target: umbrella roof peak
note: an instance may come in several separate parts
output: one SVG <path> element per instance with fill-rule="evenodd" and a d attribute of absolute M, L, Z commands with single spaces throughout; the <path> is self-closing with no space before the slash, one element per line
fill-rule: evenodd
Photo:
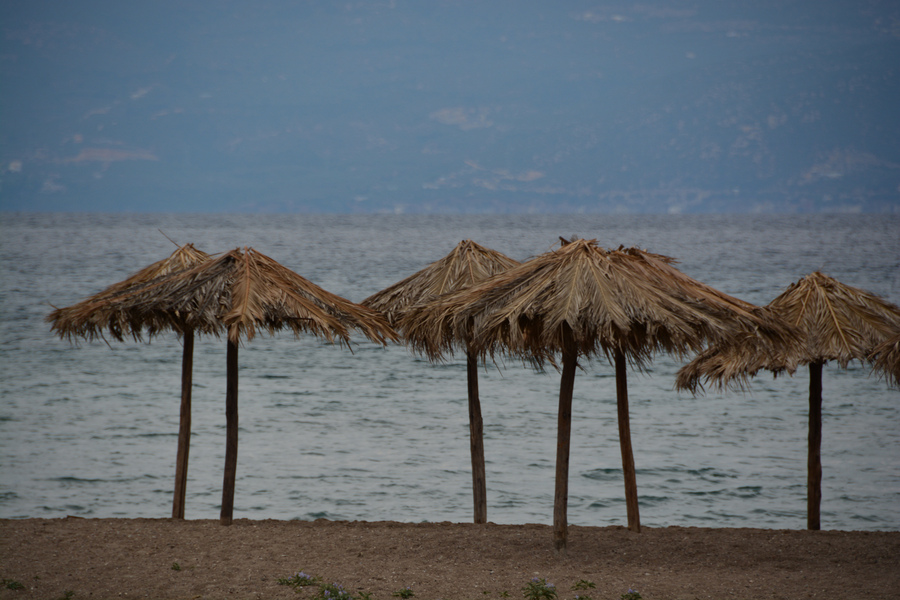
<path fill-rule="evenodd" d="M 252 247 L 234 249 L 179 276 L 165 286 L 155 300 L 165 311 L 181 316 L 189 326 L 216 334 L 223 328 L 227 330 L 229 338 L 236 342 L 243 337 L 250 341 L 260 328 L 272 334 L 277 330 L 290 329 L 297 335 L 306 331 L 332 342 L 349 343 L 349 329 L 356 329 L 373 341 L 381 343 L 398 338 L 396 334 L 379 313 L 325 290 Z"/>
<path fill-rule="evenodd" d="M 650 252 L 645 249 L 634 246 L 628 247 L 621 245 L 615 248 L 605 248 L 595 239 L 574 238 L 569 240 L 560 236 L 560 247 L 551 251 L 557 253 L 588 257 L 601 260 L 616 257 L 624 260 L 628 258 L 637 260 L 648 261 L 669 265 L 678 263 L 677 259 L 669 256 Z"/>
<path fill-rule="evenodd" d="M 362 304 L 383 312 L 391 323 L 397 324 L 404 314 L 415 306 L 449 293 L 460 291 L 516 266 L 518 262 L 501 253 L 483 246 L 469 239 L 463 239 L 447 255 L 398 282 L 363 300 Z"/>
<path fill-rule="evenodd" d="M 64 338 L 84 337 L 89 340 L 107 333 L 121 342 L 127 334 L 137 340 L 141 338 L 144 327 L 142 320 L 126 316 L 118 309 L 123 299 L 149 287 L 157 280 L 184 271 L 210 260 L 212 256 L 197 249 L 191 242 L 180 246 L 168 257 L 143 268 L 122 281 L 114 284 L 96 294 L 69 307 L 56 309 L 45 318 L 52 324 L 51 328 Z"/>
<path fill-rule="evenodd" d="M 846 367 L 850 360 L 865 360 L 874 347 L 900 330 L 900 308 L 866 290 L 845 284 L 819 271 L 815 271 L 792 284 L 781 294 L 766 306 L 800 329 L 805 337 L 805 356 L 800 357 L 801 363 L 837 360 L 842 367 Z"/>

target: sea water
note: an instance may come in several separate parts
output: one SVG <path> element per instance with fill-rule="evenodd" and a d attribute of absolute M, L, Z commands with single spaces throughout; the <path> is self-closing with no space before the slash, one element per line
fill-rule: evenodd
<path fill-rule="evenodd" d="M 757 304 L 766 304 L 798 278 L 816 270 L 900 304 L 900 218 L 893 216 L 406 216 L 1 214 L 0 234 L 0 518 L 59 517 L 168 517 L 171 513 L 180 398 L 181 346 L 176 334 L 165 333 L 148 343 L 104 341 L 71 343 L 55 337 L 44 319 L 53 307 L 68 306 L 170 254 L 177 244 L 191 242 L 210 254 L 249 245 L 328 290 L 357 302 L 444 256 L 462 239 L 470 239 L 522 261 L 558 246 L 558 236 L 594 238 L 604 247 L 638 246 L 677 258 L 682 271 L 727 293 Z M 383 347 L 356 336 L 350 349 L 312 338 L 262 334 L 240 347 L 240 435 L 234 518 L 471 521 L 472 505 L 465 362 L 459 355 L 436 365 L 398 345 Z M 672 389 L 679 361 L 659 354 L 644 372 L 629 371 L 632 434 L 642 523 L 647 526 L 805 528 L 808 377 L 803 368 L 792 377 L 756 376 L 749 392 L 693 396 Z M 831 363 L 824 368 L 822 527 L 828 529 L 897 530 L 900 526 L 900 393 L 872 375 L 865 365 L 853 363 L 846 371 Z M 484 425 L 489 520 L 499 523 L 552 523 L 559 372 L 536 372 L 515 358 L 484 365 L 479 372 Z M 613 370 L 603 357 L 583 363 L 575 378 L 568 522 L 583 525 L 622 525 L 626 519 Z M 193 421 L 186 505 L 187 519 L 219 517 L 225 445 L 225 341 L 214 337 L 197 339 L 194 357 Z"/>

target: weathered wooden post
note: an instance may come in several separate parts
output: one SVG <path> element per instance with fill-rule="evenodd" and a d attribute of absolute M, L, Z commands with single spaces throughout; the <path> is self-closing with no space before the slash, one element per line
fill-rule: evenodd
<path fill-rule="evenodd" d="M 557 553 L 567 554 L 567 517 L 568 483 L 573 392 L 575 373 L 577 365 L 577 352 L 571 328 L 564 324 L 564 332 L 563 369 L 561 377 L 559 398 L 556 478 L 554 504 L 554 542 Z"/>
<path fill-rule="evenodd" d="M 176 468 L 172 518 L 179 519 L 184 519 L 185 513 L 187 479 L 191 430 L 191 419 L 192 363 L 194 340 L 194 333 L 191 328 L 184 332 L 183 342 L 182 379 L 179 434 L 176 458 Z"/>
<path fill-rule="evenodd" d="M 809 387 L 809 423 L 808 446 L 808 530 L 820 530 L 820 513 L 822 469 L 821 460 L 822 422 L 822 380 L 823 362 L 810 362 L 809 367 L 810 378 Z"/>
<path fill-rule="evenodd" d="M 640 532 L 640 525 L 639 508 L 635 468 L 631 441 L 627 383 L 627 363 L 624 353 L 617 349 L 615 355 L 618 424 L 625 488 L 628 528 L 633 531 Z"/>
<path fill-rule="evenodd" d="M 236 342 L 229 336 L 227 344 L 227 354 L 226 358 L 227 370 L 226 399 L 226 447 L 222 502 L 220 520 L 220 525 L 231 525 L 233 518 L 233 513 L 238 445 L 238 347 Z"/>
<path fill-rule="evenodd" d="M 473 485 L 474 523 L 487 523 L 486 481 L 482 415 L 478 390 L 477 357 L 472 351 L 467 351 L 467 360 L 468 402 L 470 429 L 470 441 Z"/>

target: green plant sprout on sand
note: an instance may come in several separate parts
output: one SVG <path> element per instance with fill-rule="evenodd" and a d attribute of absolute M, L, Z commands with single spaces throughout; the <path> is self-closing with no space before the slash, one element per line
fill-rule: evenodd
<path fill-rule="evenodd" d="M 579 591 L 597 588 L 593 582 L 587 580 L 581 579 L 573 585 L 571 589 L 575 591 Z M 573 600 L 593 600 L 591 596 L 585 595 L 576 594 Z"/>
<path fill-rule="evenodd" d="M 415 595 L 411 588 L 407 587 L 393 593 L 392 595 L 399 597 L 404 600 L 412 597 Z"/>
<path fill-rule="evenodd" d="M 582 579 L 577 582 L 572 586 L 572 590 L 582 590 L 593 589 L 597 587 L 593 582 L 586 580 Z"/>
<path fill-rule="evenodd" d="M 642 600 L 641 594 L 635 590 L 629 588 L 627 592 L 621 595 L 621 600 Z"/>
<path fill-rule="evenodd" d="M 2 579 L 2 584 L 6 589 L 15 590 L 24 589 L 25 587 L 24 585 L 17 581 L 9 579 Z"/>
<path fill-rule="evenodd" d="M 557 597 L 557 592 L 554 584 L 547 583 L 546 579 L 534 577 L 523 589 L 523 595 L 528 600 L 555 600 Z"/>
<path fill-rule="evenodd" d="M 310 575 L 300 571 L 294 575 L 277 579 L 278 584 L 292 587 L 298 593 L 305 588 L 314 586 L 318 586 L 317 590 L 310 600 L 373 600 L 372 593 L 360 592 L 357 597 L 343 588 L 343 586 L 337 583 L 321 583 L 321 577 Z M 411 592 L 403 598 L 408 598 L 413 595 Z"/>
<path fill-rule="evenodd" d="M 330 584 L 321 584 L 316 595 L 314 596 L 314 600 L 355 600 L 354 596 L 340 585 L 336 583 Z"/>
<path fill-rule="evenodd" d="M 276 581 L 280 585 L 284 585 L 299 589 L 305 587 L 317 585 L 320 581 L 319 577 L 309 575 L 301 571 L 294 575 L 286 578 L 281 578 Z"/>

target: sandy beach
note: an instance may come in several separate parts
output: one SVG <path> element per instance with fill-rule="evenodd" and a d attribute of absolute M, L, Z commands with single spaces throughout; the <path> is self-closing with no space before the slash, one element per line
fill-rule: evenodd
<path fill-rule="evenodd" d="M 593 600 L 618 599 L 631 588 L 647 599 L 737 598 L 742 599 L 852 598 L 885 599 L 900 597 L 900 532 L 861 532 L 745 529 L 645 528 L 638 534 L 621 527 L 570 527 L 567 556 L 554 553 L 550 526 L 443 523 L 237 520 L 228 528 L 213 520 L 55 518 L 0 521 L 0 598 L 73 598 L 244 599 L 310 598 L 314 590 L 308 588 L 299 593 L 277 581 L 301 571 L 341 585 L 355 595 L 363 591 L 378 600 L 390 600 L 397 591 L 409 587 L 417 599 L 480 599 L 523 598 L 522 588 L 535 576 L 555 585 L 560 600 L 589 595 Z M 592 582 L 595 588 L 577 591 L 572 589 L 578 581 Z"/>

